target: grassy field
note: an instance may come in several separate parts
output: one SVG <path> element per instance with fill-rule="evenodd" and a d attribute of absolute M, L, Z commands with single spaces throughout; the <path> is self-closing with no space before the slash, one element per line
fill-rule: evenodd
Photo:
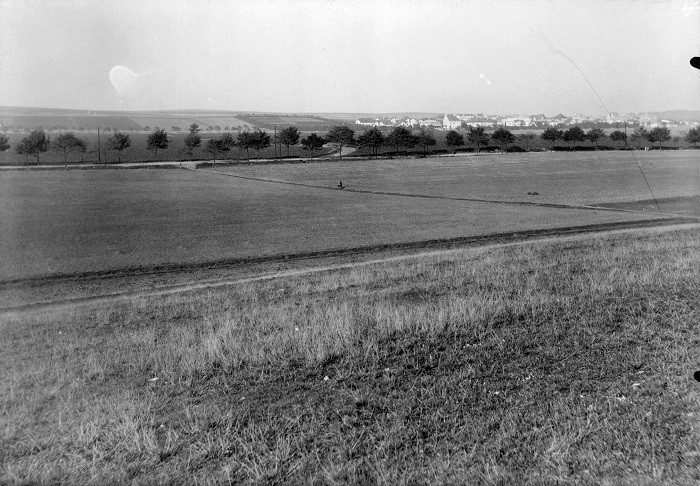
<path fill-rule="evenodd" d="M 340 179 L 350 189 L 452 197 L 573 204 L 593 204 L 651 199 L 651 194 L 637 166 L 639 162 L 657 198 L 670 198 L 700 196 L 700 151 L 651 152 L 625 152 L 546 153 L 464 156 L 446 158 L 357 161 L 296 165 L 281 165 L 222 167 L 216 170 L 236 175 L 325 186 L 337 184 Z M 527 195 L 536 191 L 538 195 Z"/>
<path fill-rule="evenodd" d="M 0 171 L 0 241 L 0 280 L 166 264 L 192 264 L 230 259 L 480 235 L 532 229 L 562 227 L 650 218 L 656 215 L 526 206 L 358 193 L 239 179 L 197 170 L 94 170 L 64 171 Z M 287 174 L 318 174 L 344 168 L 316 181 L 325 186 L 335 186 L 340 178 L 352 188 L 362 184 L 350 174 L 358 174 L 366 187 L 389 190 L 397 189 L 445 195 L 482 195 L 472 191 L 456 192 L 455 180 L 473 181 L 484 170 L 490 171 L 492 179 L 518 188 L 520 199 L 527 199 L 526 192 L 536 188 L 546 195 L 546 189 L 522 185 L 521 175 L 529 170 L 526 164 L 489 163 L 487 158 L 445 161 L 441 172 L 432 160 L 400 161 L 413 167 L 397 175 L 397 162 L 352 162 L 278 166 Z M 578 186 L 591 179 L 603 181 L 609 173 L 595 165 L 585 177 L 573 178 L 567 170 L 551 176 L 544 188 L 564 192 L 585 191 Z M 637 183 L 638 190 L 631 199 L 644 198 L 643 186 Z M 520 167 L 521 171 L 501 174 L 505 167 Z M 638 175 L 630 168 L 628 177 L 633 180 Z"/>
<path fill-rule="evenodd" d="M 0 483 L 11 484 L 607 484 L 696 484 L 700 480 L 699 385 L 691 379 L 699 364 L 697 324 L 700 314 L 700 230 L 698 226 L 617 233 L 503 247 L 456 251 L 404 261 L 163 298 L 0 316 L 0 431 Z"/>

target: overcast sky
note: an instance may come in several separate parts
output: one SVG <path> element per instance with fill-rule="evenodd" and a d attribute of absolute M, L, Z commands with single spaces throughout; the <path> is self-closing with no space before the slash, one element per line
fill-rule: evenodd
<path fill-rule="evenodd" d="M 621 112 L 700 108 L 700 71 L 690 68 L 689 58 L 700 55 L 700 0 L 660 1 L 564 1 L 326 0 L 269 1 L 179 0 L 0 0 L 0 105 L 93 109 L 135 110 L 197 108 L 278 112 L 444 112 L 605 114 L 605 109 L 577 67 L 583 72 L 609 110 Z"/>

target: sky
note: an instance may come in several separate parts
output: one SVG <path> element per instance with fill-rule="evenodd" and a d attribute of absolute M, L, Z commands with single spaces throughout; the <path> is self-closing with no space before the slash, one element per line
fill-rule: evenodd
<path fill-rule="evenodd" d="M 164 110 L 197 109 L 299 113 L 368 113 L 413 112 L 511 114 L 605 114 L 608 110 L 622 113 L 679 109 L 700 110 L 700 72 L 689 65 L 690 57 L 700 56 L 700 0 L 659 1 L 651 0 L 590 1 L 530 0 L 453 1 L 447 0 L 235 0 L 0 0 L 0 105 L 105 110 Z"/>

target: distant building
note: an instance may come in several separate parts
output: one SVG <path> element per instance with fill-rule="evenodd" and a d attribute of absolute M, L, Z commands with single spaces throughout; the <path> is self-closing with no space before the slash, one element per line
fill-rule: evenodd
<path fill-rule="evenodd" d="M 610 124 L 619 122 L 623 121 L 622 116 L 617 112 L 610 112 L 605 118 L 605 122 Z"/>
<path fill-rule="evenodd" d="M 659 119 L 655 116 L 651 115 L 645 113 L 645 114 L 640 115 L 638 119 L 640 125 L 644 125 L 649 126 L 653 124 L 657 124 Z"/>
<path fill-rule="evenodd" d="M 441 122 L 435 119 L 423 119 L 419 121 L 419 125 L 422 127 L 442 127 L 443 125 Z"/>
<path fill-rule="evenodd" d="M 537 126 L 529 117 L 509 117 L 501 119 L 501 124 L 508 127 L 520 127 Z"/>
<path fill-rule="evenodd" d="M 375 119 L 369 118 L 361 118 L 356 120 L 355 124 L 357 125 L 370 126 L 374 126 L 378 125 L 377 121 Z"/>
<path fill-rule="evenodd" d="M 453 115 L 446 114 L 443 119 L 442 126 L 447 129 L 456 129 L 461 127 L 462 120 Z"/>

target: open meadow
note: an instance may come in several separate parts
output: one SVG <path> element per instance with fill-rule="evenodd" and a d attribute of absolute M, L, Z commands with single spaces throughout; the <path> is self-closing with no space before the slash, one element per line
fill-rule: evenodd
<path fill-rule="evenodd" d="M 16 170 L 0 171 L 0 366 L 0 483 L 21 484 L 507 484 L 696 484 L 700 479 L 700 393 L 691 378 L 700 360 L 697 324 L 700 314 L 699 159 L 691 152 L 635 153 L 663 211 L 658 214 L 630 153 L 549 153 L 405 159 L 163 169 Z M 571 230 L 571 236 L 546 236 L 556 230 Z M 599 233 L 575 234 L 588 226 Z"/>
<path fill-rule="evenodd" d="M 662 199 L 700 196 L 700 151 L 600 152 L 564 152 L 492 154 L 419 159 L 387 159 L 297 165 L 221 166 L 216 171 L 248 177 L 324 186 L 336 185 L 341 180 L 348 189 L 442 197 L 572 204 L 594 204 L 628 202 L 652 199 L 652 195 L 638 167 L 639 162 L 656 197 Z"/>
<path fill-rule="evenodd" d="M 448 198 L 479 198 L 508 201 L 578 204 L 644 200 L 650 197 L 635 165 L 624 157 L 612 160 L 578 156 L 568 159 L 552 154 L 525 156 L 511 154 L 505 157 L 479 157 L 386 161 L 349 161 L 329 163 L 216 168 L 222 174 L 201 170 L 115 170 L 13 171 L 0 173 L 0 250 L 5 257 L 0 264 L 0 280 L 97 272 L 126 268 L 202 264 L 216 261 L 440 239 L 654 218 L 660 215 L 518 204 L 497 204 Z M 650 180 L 661 198 L 699 195 L 697 160 L 677 157 L 675 163 L 645 158 Z M 314 184 L 324 187 L 311 187 L 229 177 L 224 174 L 255 176 Z M 340 179 L 350 190 L 333 190 Z M 350 192 L 355 189 L 378 191 L 374 194 Z M 526 192 L 540 192 L 538 196 L 528 196 Z"/>
<path fill-rule="evenodd" d="M 700 361 L 697 323 L 700 318 L 700 232 L 697 225 L 628 231 L 486 248 L 452 251 L 395 262 L 231 286 L 216 290 L 1 315 L 0 353 L 0 482 L 7 484 L 381 484 L 696 484 L 700 479 L 700 394 L 692 376 Z"/>

